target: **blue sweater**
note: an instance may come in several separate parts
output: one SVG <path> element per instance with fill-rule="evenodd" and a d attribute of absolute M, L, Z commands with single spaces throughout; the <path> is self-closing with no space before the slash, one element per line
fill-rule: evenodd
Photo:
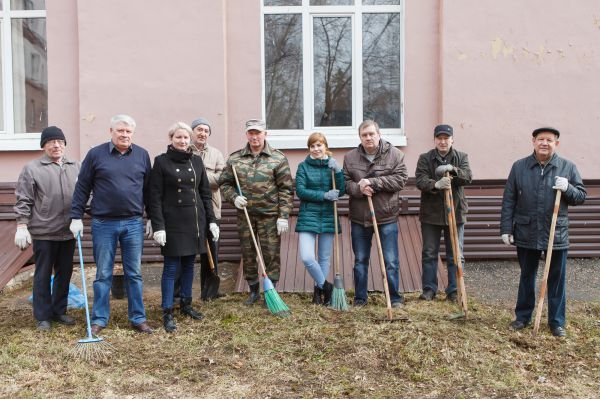
<path fill-rule="evenodd" d="M 92 197 L 90 214 L 95 218 L 116 219 L 123 219 L 141 216 L 149 200 L 148 192 L 151 167 L 149 155 L 145 149 L 133 144 L 125 154 L 121 155 L 111 141 L 92 148 L 87 154 L 82 164 L 75 188 L 70 215 L 72 219 L 82 219 L 88 199 L 92 192 Z"/>

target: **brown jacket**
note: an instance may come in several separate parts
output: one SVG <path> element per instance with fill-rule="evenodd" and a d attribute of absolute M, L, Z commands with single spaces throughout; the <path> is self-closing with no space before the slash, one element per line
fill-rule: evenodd
<path fill-rule="evenodd" d="M 201 157 L 207 174 L 212 196 L 213 211 L 217 220 L 221 219 L 221 194 L 219 188 L 219 178 L 225 166 L 225 160 L 223 154 L 217 149 L 206 144 L 202 150 L 194 149 L 194 154 Z"/>
<path fill-rule="evenodd" d="M 401 209 L 400 192 L 404 186 L 408 177 L 403 152 L 382 139 L 377 153 L 372 163 L 367 159 L 365 149 L 360 145 L 345 155 L 343 168 L 346 185 L 346 191 L 350 197 L 350 220 L 365 227 L 373 226 L 366 196 L 361 193 L 358 183 L 362 178 L 368 178 L 375 193 L 372 198 L 378 224 L 385 224 L 395 222 Z"/>
<path fill-rule="evenodd" d="M 40 158 L 32 161 L 25 165 L 18 179 L 15 191 L 16 199 L 14 210 L 18 224 L 26 224 L 33 239 L 42 240 L 60 241 L 72 239 L 73 236 L 69 229 L 71 220 L 70 215 L 72 198 L 80 167 L 79 163 L 63 158 L 63 165 L 54 164 L 45 154 Z"/>

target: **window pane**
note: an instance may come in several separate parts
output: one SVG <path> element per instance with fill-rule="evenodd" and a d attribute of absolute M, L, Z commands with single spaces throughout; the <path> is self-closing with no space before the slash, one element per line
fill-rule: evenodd
<path fill-rule="evenodd" d="M 314 86 L 314 126 L 352 126 L 352 22 L 350 17 L 314 17 L 313 22 Z"/>
<path fill-rule="evenodd" d="M 379 14 L 363 14 L 363 119 L 372 119 L 378 122 L 380 128 L 400 128 L 400 122 L 400 35 L 400 13 L 383 13 Z"/>
<path fill-rule="evenodd" d="M 303 80 L 302 37 L 301 14 L 285 14 L 283 15 L 265 15 L 264 29 L 265 61 L 265 102 L 267 127 L 271 129 L 303 129 Z"/>
<path fill-rule="evenodd" d="M 13 91 L 15 132 L 39 132 L 47 126 L 47 105 L 48 101 L 47 78 L 46 20 L 42 18 L 31 18 L 27 19 L 12 19 L 13 83 Z"/>
<path fill-rule="evenodd" d="M 264 0 L 264 6 L 301 6 L 302 0 Z"/>
<path fill-rule="evenodd" d="M 45 0 L 11 0 L 11 9 L 16 10 L 45 10 Z"/>
<path fill-rule="evenodd" d="M 362 0 L 363 5 L 400 5 L 400 0 Z"/>
<path fill-rule="evenodd" d="M 323 6 L 332 5 L 354 5 L 354 0 L 310 0 L 310 5 L 313 6 L 320 6 L 325 5 Z"/>

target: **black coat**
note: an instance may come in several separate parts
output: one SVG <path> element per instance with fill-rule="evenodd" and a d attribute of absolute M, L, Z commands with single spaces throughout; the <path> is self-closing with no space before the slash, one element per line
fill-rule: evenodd
<path fill-rule="evenodd" d="M 584 202 L 587 194 L 576 166 L 571 162 L 555 154 L 543 168 L 533 154 L 515 162 L 512 167 L 504 191 L 501 218 L 501 234 L 513 234 L 516 246 L 530 249 L 547 250 L 551 220 L 554 206 L 556 191 L 552 189 L 555 183 L 555 176 L 565 177 L 570 182 L 567 191 L 562 193 L 555 232 L 553 248 L 559 250 L 567 249 L 569 244 L 568 229 L 568 205 L 578 205 Z"/>
<path fill-rule="evenodd" d="M 210 187 L 206 172 L 201 158 L 189 152 L 183 152 L 176 150 L 169 146 L 167 152 L 160 155 L 155 158 L 150 180 L 150 212 L 153 231 L 166 230 L 166 245 L 160 248 L 163 256 L 185 256 L 206 252 L 205 243 L 209 223 L 216 222 L 213 211 Z"/>

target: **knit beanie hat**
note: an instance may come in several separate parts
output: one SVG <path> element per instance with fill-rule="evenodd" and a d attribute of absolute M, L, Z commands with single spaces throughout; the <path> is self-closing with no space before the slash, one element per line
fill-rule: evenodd
<path fill-rule="evenodd" d="M 40 146 L 42 149 L 47 141 L 59 139 L 64 141 L 66 146 L 66 139 L 64 134 L 62 130 L 59 128 L 55 126 L 49 126 L 42 131 L 40 143 Z"/>
<path fill-rule="evenodd" d="M 212 133 L 212 129 L 210 125 L 209 121 L 204 118 L 201 117 L 196 119 L 191 123 L 191 129 L 193 130 L 199 125 L 205 125 L 209 127 L 210 133 Z"/>

